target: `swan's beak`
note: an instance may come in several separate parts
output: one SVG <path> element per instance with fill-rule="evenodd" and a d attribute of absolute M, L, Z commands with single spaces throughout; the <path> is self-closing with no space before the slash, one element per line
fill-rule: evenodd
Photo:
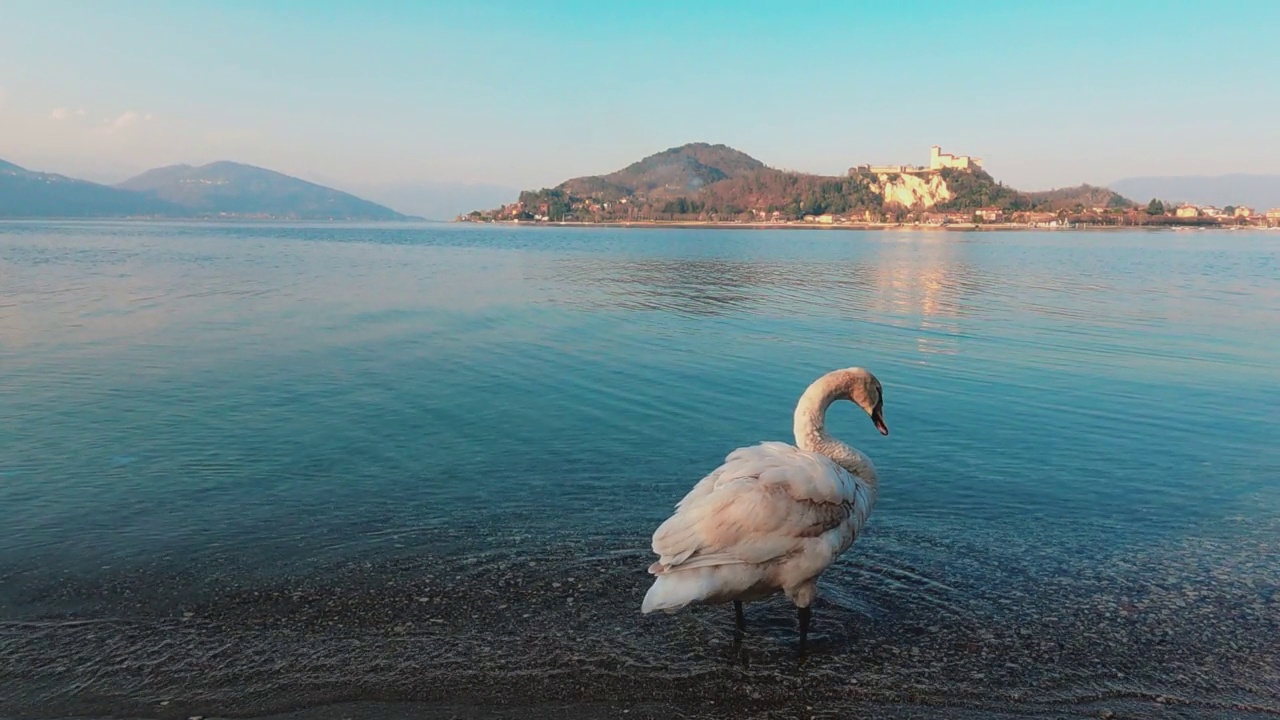
<path fill-rule="evenodd" d="M 871 414 L 873 422 L 880 433 L 884 436 L 888 435 L 889 431 L 883 417 L 883 407 L 882 403 L 878 403 Z"/>

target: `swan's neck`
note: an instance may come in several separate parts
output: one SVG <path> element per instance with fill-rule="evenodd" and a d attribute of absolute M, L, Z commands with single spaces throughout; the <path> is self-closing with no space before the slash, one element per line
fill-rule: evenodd
<path fill-rule="evenodd" d="M 832 403 L 839 399 L 848 397 L 848 389 L 829 382 L 825 377 L 811 385 L 802 396 L 795 410 L 793 427 L 796 443 L 799 448 L 827 456 L 858 478 L 875 487 L 877 479 L 873 464 L 867 456 L 855 448 L 829 435 L 825 428 L 825 415 Z"/>

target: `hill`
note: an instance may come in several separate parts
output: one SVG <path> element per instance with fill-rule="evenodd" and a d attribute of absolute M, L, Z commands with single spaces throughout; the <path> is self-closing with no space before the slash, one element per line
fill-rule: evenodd
<path fill-rule="evenodd" d="M 1169 203 L 1186 202 L 1199 205 L 1214 205 L 1220 207 L 1231 205 L 1242 205 L 1261 210 L 1280 206 L 1280 175 L 1229 174 L 1218 176 L 1186 176 L 1136 177 L 1123 179 L 1111 184 L 1115 189 L 1129 196 L 1143 200 L 1158 198 Z"/>
<path fill-rule="evenodd" d="M 177 165 L 153 169 L 115 186 L 180 208 L 195 216 L 284 219 L 291 220 L 404 220 L 409 218 L 391 209 L 349 194 L 259 167 L 223 161 L 197 167 Z"/>
<path fill-rule="evenodd" d="M 607 175 L 576 178 L 564 182 L 558 188 L 574 195 L 602 200 L 615 200 L 630 196 L 642 196 L 656 198 L 682 197 L 723 180 L 739 176 L 766 168 L 763 162 L 723 144 L 691 143 L 651 155 L 620 170 Z"/>
<path fill-rule="evenodd" d="M 125 190 L 55 174 L 31 171 L 0 159 L 0 217 L 13 218 L 65 218 L 165 216 L 181 215 L 181 210 L 161 200 Z"/>
<path fill-rule="evenodd" d="M 1052 211 L 1086 208 L 1124 209 L 1137 206 L 1135 202 L 1108 188 L 1082 184 L 1080 186 L 1027 193 L 1028 198 L 1040 209 Z"/>
<path fill-rule="evenodd" d="M 864 218 L 902 217 L 927 211 L 963 214 L 986 208 L 1004 211 L 1051 211 L 1101 207 L 1112 208 L 1133 207 L 1133 203 L 1108 189 L 1086 186 L 1026 194 L 1005 186 L 980 167 L 931 169 L 899 166 L 899 173 L 858 166 L 841 176 L 825 176 L 771 169 L 749 155 L 724 145 L 693 143 L 651 155 L 614 173 L 570 179 L 555 187 L 522 192 L 515 203 L 489 212 L 474 211 L 467 216 L 468 220 L 505 219 L 609 221 L 637 219 L 682 220 L 733 219 L 795 219 L 828 214 Z"/>

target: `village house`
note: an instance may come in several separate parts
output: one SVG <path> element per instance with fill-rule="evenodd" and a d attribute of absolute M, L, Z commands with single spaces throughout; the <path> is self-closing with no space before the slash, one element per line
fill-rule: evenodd
<path fill-rule="evenodd" d="M 1023 222 L 1039 227 L 1049 225 L 1057 222 L 1058 218 L 1057 214 L 1053 212 L 1042 212 L 1026 212 L 1019 215 Z"/>
<path fill-rule="evenodd" d="M 973 213 L 955 212 L 926 212 L 921 215 L 920 220 L 921 224 L 930 225 L 969 224 L 973 223 Z"/>
<path fill-rule="evenodd" d="M 1254 215 L 1254 211 L 1252 208 L 1241 206 L 1237 206 L 1234 210 L 1234 216 L 1240 218 L 1249 218 Z"/>
<path fill-rule="evenodd" d="M 1200 209 L 1193 205 L 1183 205 L 1175 209 L 1175 216 L 1181 218 L 1195 218 L 1200 216 Z"/>
<path fill-rule="evenodd" d="M 1000 222 L 1003 218 L 1003 212 L 1001 209 L 994 207 L 984 207 L 975 211 L 975 214 L 985 222 Z"/>

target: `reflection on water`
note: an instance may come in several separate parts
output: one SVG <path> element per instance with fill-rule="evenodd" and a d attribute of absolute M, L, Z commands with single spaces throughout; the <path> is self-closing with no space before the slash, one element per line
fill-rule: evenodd
<path fill-rule="evenodd" d="M 1189 716 L 1280 712 L 1279 486 L 1280 247 L 1253 234 L 907 233 L 525 230 L 444 227 L 21 223 L 0 225 L 0 689 L 0 716 L 256 714 L 344 701 L 598 703 L 652 717 L 697 713 L 708 690 L 735 716 L 794 714 L 810 705 L 827 714 L 932 715 L 934 710 L 1141 715 L 1172 705 Z M 803 666 L 790 657 L 794 617 L 782 601 L 750 607 L 751 635 L 737 648 L 722 607 L 662 618 L 640 618 L 649 533 L 686 489 L 736 445 L 788 437 L 794 398 L 818 372 L 855 363 L 873 368 L 885 384 L 892 436 L 880 439 L 861 417 L 833 411 L 831 429 L 871 454 L 885 479 L 868 534 L 823 579 L 814 656 Z"/>

